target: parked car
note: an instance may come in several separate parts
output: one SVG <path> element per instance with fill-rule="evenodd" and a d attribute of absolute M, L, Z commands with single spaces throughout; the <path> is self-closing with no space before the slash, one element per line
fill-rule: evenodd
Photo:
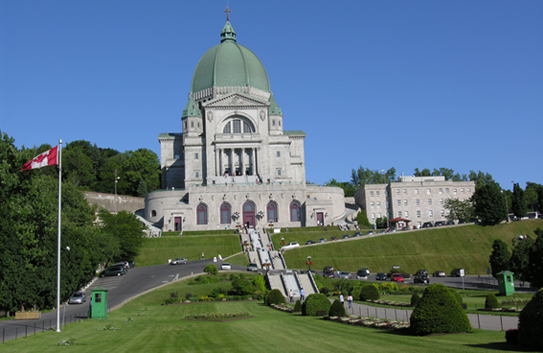
<path fill-rule="evenodd" d="M 449 225 L 455 225 L 455 222 L 453 221 L 447 221 L 446 223 L 447 227 Z"/>
<path fill-rule="evenodd" d="M 348 234 L 346 234 L 342 236 L 341 239 L 346 239 L 350 238 L 350 235 Z"/>
<path fill-rule="evenodd" d="M 221 266 L 221 270 L 231 270 L 231 264 L 229 263 L 222 263 Z"/>
<path fill-rule="evenodd" d="M 397 230 L 397 228 L 393 227 L 388 230 L 390 232 L 396 232 Z"/>
<path fill-rule="evenodd" d="M 86 295 L 82 292 L 75 292 L 70 298 L 68 302 L 70 304 L 81 304 L 85 302 L 86 302 Z"/>
<path fill-rule="evenodd" d="M 370 275 L 370 272 L 368 268 L 360 268 L 357 272 L 357 279 L 368 278 L 366 277 Z"/>
<path fill-rule="evenodd" d="M 318 243 L 323 243 L 327 242 L 327 239 L 326 238 L 322 238 L 318 240 Z"/>
<path fill-rule="evenodd" d="M 352 237 L 359 237 L 363 235 L 361 232 L 358 232 L 354 233 Z"/>
<path fill-rule="evenodd" d="M 174 265 L 187 264 L 188 260 L 184 258 L 177 258 L 173 260 L 170 263 L 170 265 Z"/>
<path fill-rule="evenodd" d="M 334 268 L 331 266 L 325 266 L 323 270 L 323 277 L 333 278 L 335 277 Z"/>
<path fill-rule="evenodd" d="M 331 237 L 330 241 L 337 241 L 338 239 L 338 237 L 336 236 L 332 236 L 334 237 Z"/>
<path fill-rule="evenodd" d="M 414 276 L 413 282 L 416 283 L 421 283 L 430 284 L 430 280 L 428 275 L 427 273 L 425 274 L 421 273 Z"/>
<path fill-rule="evenodd" d="M 130 266 L 128 262 L 118 262 L 120 263 L 116 263 L 110 266 L 121 266 L 127 270 L 131 267 Z"/>
<path fill-rule="evenodd" d="M 445 225 L 445 221 L 438 221 L 434 223 L 434 227 L 444 226 Z"/>
<path fill-rule="evenodd" d="M 451 277 L 459 277 L 461 276 L 461 272 L 464 272 L 464 277 L 465 275 L 465 271 L 463 269 L 459 268 L 456 268 L 451 271 Z"/>
<path fill-rule="evenodd" d="M 342 271 L 341 273 L 340 271 L 339 278 L 347 279 L 350 279 L 350 272 L 346 271 Z"/>
<path fill-rule="evenodd" d="M 378 272 L 375 277 L 377 279 L 375 280 L 386 281 L 387 276 L 386 275 L 386 274 L 382 272 Z"/>
<path fill-rule="evenodd" d="M 446 273 L 443 271 L 436 271 L 432 274 L 433 276 L 434 277 L 446 277 Z"/>
<path fill-rule="evenodd" d="M 316 242 L 313 240 L 309 240 L 305 242 L 305 245 L 315 244 Z"/>
<path fill-rule="evenodd" d="M 259 269 L 257 264 L 255 263 L 249 263 L 247 267 L 247 271 L 255 272 L 259 271 L 257 270 Z"/>
<path fill-rule="evenodd" d="M 110 276 L 121 276 L 125 274 L 126 273 L 126 269 L 122 266 L 117 265 L 115 266 L 111 266 L 105 269 L 100 275 L 101 277 Z"/>
<path fill-rule="evenodd" d="M 387 232 L 385 230 L 381 230 L 378 234 L 384 234 Z"/>
<path fill-rule="evenodd" d="M 466 220 L 462 219 L 460 219 L 458 223 L 459 224 L 466 224 L 467 223 Z"/>
<path fill-rule="evenodd" d="M 374 231 L 369 231 L 365 234 L 368 235 L 372 235 L 377 233 Z"/>
<path fill-rule="evenodd" d="M 424 275 L 428 276 L 428 271 L 424 269 L 419 269 L 415 274 L 415 276 L 420 275 Z"/>
<path fill-rule="evenodd" d="M 422 228 L 429 228 L 434 226 L 432 222 L 426 222 L 422 224 Z"/>
<path fill-rule="evenodd" d="M 292 243 L 289 243 L 282 247 L 281 250 L 291 249 L 292 248 L 301 246 L 298 244 L 300 243 L 294 242 L 290 242 Z"/>
<path fill-rule="evenodd" d="M 391 281 L 398 282 L 399 282 L 403 283 L 404 281 L 404 277 L 399 273 L 393 273 L 391 276 Z"/>

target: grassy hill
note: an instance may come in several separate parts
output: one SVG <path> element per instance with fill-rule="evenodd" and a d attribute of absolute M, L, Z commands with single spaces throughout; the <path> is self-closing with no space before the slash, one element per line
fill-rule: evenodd
<path fill-rule="evenodd" d="M 402 272 L 414 273 L 418 269 L 423 268 L 429 271 L 442 270 L 449 272 L 456 267 L 464 268 L 468 274 L 485 274 L 494 239 L 501 239 L 511 246 L 511 240 L 516 238 L 519 234 L 525 234 L 535 238 L 534 229 L 543 228 L 543 220 L 526 220 L 524 221 L 485 227 L 477 225 L 469 225 L 427 229 L 408 232 L 396 232 L 374 237 L 363 237 L 340 241 L 301 247 L 286 251 L 284 255 L 289 268 L 307 268 L 306 262 L 307 256 L 311 256 L 314 263 L 313 268 L 320 270 L 325 266 L 333 266 L 337 269 L 354 272 L 362 267 L 368 267 L 372 273 L 380 271 L 385 272 L 396 266 L 401 266 Z M 340 236 L 347 233 L 352 235 L 355 231 L 344 232 L 329 227 L 329 231 L 299 228 L 273 235 L 272 238 L 276 248 L 280 247 L 282 237 L 287 242 L 298 242 L 302 245 L 308 240 L 317 240 L 323 237 L 329 239 L 333 236 Z"/>

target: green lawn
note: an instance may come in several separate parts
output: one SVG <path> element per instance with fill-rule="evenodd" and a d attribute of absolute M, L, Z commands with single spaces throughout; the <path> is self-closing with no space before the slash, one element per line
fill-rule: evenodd
<path fill-rule="evenodd" d="M 223 257 L 235 254 L 241 251 L 240 240 L 239 235 L 210 235 L 194 236 L 186 235 L 173 237 L 145 238 L 140 254 L 136 257 L 135 261 L 137 266 L 148 266 L 167 263 L 169 259 L 174 259 L 180 257 L 186 258 L 190 261 L 199 259 L 203 251 L 207 259 L 220 254 Z"/>
<path fill-rule="evenodd" d="M 109 313 L 107 320 L 91 320 L 66 326 L 62 334 L 50 331 L 14 341 L 9 341 L 1 345 L 2 352 L 56 352 L 60 351 L 81 352 L 248 352 L 316 352 L 355 351 L 407 353 L 434 352 L 488 352 L 521 350 L 505 343 L 504 332 L 485 331 L 477 330 L 470 334 L 444 335 L 425 337 L 416 337 L 325 321 L 318 318 L 284 313 L 264 306 L 258 302 L 214 302 L 164 306 L 160 305 L 170 292 L 185 293 L 189 291 L 194 294 L 198 291 L 205 292 L 220 284 L 191 286 L 178 282 L 147 294 L 134 300 L 115 312 Z M 211 312 L 248 312 L 253 318 L 224 322 L 206 322 L 183 320 L 184 315 Z M 58 347 L 59 342 L 72 337 L 78 344 L 70 347 Z M 112 331 L 99 331 L 107 325 L 120 329 Z"/>
<path fill-rule="evenodd" d="M 401 266 L 402 272 L 415 273 L 419 268 L 427 269 L 430 273 L 437 270 L 449 272 L 454 268 L 461 267 L 465 269 L 467 274 L 485 274 L 494 239 L 501 239 L 508 244 L 520 234 L 527 234 L 535 238 L 533 231 L 538 227 L 543 228 L 543 220 L 525 220 L 525 221 L 486 227 L 473 225 L 427 229 L 409 232 L 396 232 L 370 238 L 364 237 L 292 249 L 285 252 L 285 257 L 289 268 L 306 268 L 306 260 L 309 255 L 315 264 L 313 268 L 320 270 L 325 266 L 333 266 L 337 269 L 354 272 L 363 267 L 368 267 L 372 273 L 389 271 L 392 266 Z M 330 226 L 328 231 L 306 231 L 300 228 L 273 235 L 272 239 L 278 249 L 282 238 L 287 242 L 297 242 L 303 245 L 308 240 L 317 240 L 323 237 L 329 239 L 333 236 L 340 236 L 347 233 L 351 234 L 355 231 L 341 232 Z"/>

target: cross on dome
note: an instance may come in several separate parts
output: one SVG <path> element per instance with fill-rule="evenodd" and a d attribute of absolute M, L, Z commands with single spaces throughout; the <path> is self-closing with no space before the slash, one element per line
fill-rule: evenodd
<path fill-rule="evenodd" d="M 229 21 L 229 13 L 233 12 L 229 9 L 228 5 L 224 11 L 226 14 L 226 20 Z"/>

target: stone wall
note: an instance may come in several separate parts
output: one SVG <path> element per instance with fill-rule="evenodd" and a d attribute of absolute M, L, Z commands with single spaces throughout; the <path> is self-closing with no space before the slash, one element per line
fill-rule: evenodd
<path fill-rule="evenodd" d="M 110 194 L 94 192 L 83 192 L 86 199 L 89 204 L 95 204 L 99 206 L 97 212 L 100 208 L 104 208 L 113 214 L 115 211 L 115 194 Z M 140 197 L 136 197 L 117 195 L 117 211 L 123 210 L 129 212 L 134 212 L 137 210 L 145 208 L 145 199 Z"/>

